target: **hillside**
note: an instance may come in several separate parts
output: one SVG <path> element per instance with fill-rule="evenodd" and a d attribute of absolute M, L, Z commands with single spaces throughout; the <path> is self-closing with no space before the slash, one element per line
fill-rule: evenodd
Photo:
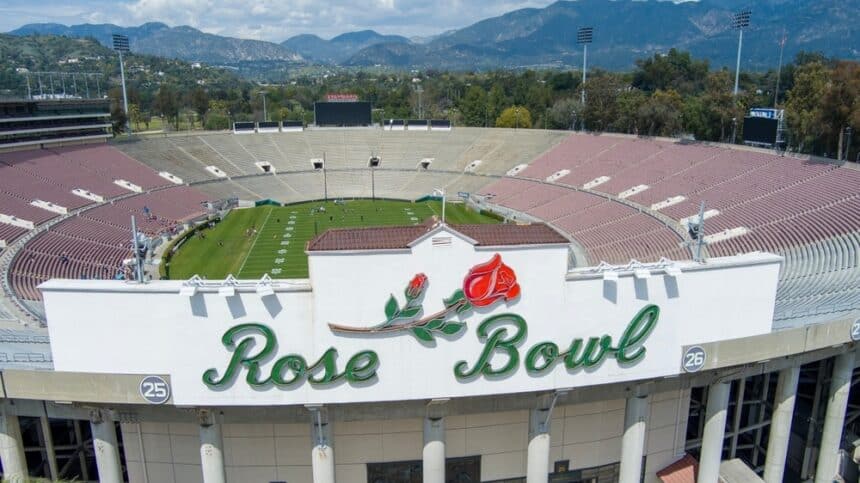
<path fill-rule="evenodd" d="M 589 49 L 589 64 L 615 70 L 630 69 L 636 59 L 667 51 L 673 47 L 690 51 L 694 56 L 707 58 L 714 66 L 733 66 L 735 61 L 737 32 L 730 28 L 732 14 L 744 4 L 739 1 L 706 0 L 676 4 L 669 2 L 618 0 L 558 1 L 544 9 L 528 8 L 485 20 L 441 36 L 426 44 L 392 45 L 388 43 L 376 44 L 359 52 L 343 63 L 354 66 L 387 65 L 397 67 L 428 67 L 457 69 L 580 65 L 582 47 L 576 44 L 576 29 L 581 26 L 593 26 L 596 38 Z M 853 26 L 860 14 L 860 3 L 835 0 L 764 0 L 754 3 L 751 28 L 746 32 L 743 59 L 746 68 L 760 70 L 775 66 L 779 51 L 778 42 L 784 27 L 789 37 L 784 50 L 789 58 L 799 51 L 821 51 L 827 55 L 848 59 L 860 59 L 860 32 Z"/>
<path fill-rule="evenodd" d="M 340 64 L 362 50 L 378 44 L 391 44 L 396 45 L 409 44 L 410 40 L 402 36 L 390 35 L 383 35 L 371 30 L 353 32 L 342 34 L 329 40 L 322 39 L 318 36 L 310 34 L 297 35 L 285 41 L 281 45 L 299 54 L 309 60 L 327 64 Z"/>
<path fill-rule="evenodd" d="M 57 24 L 28 24 L 9 33 L 20 36 L 33 34 L 50 35 L 58 35 L 76 38 L 92 37 L 105 46 L 111 47 L 111 35 L 115 33 L 129 36 L 131 49 L 135 52 L 185 60 L 228 65 L 244 62 L 259 61 L 297 63 L 303 61 L 301 56 L 285 47 L 274 43 L 255 40 L 249 40 L 208 34 L 187 26 L 170 27 L 162 23 L 147 23 L 137 27 L 122 27 L 111 24 L 88 24 L 68 26 Z"/>
<path fill-rule="evenodd" d="M 860 2 L 835 0 L 704 0 L 679 3 L 651 0 L 562 0 L 543 8 L 525 8 L 483 20 L 463 28 L 421 38 L 414 42 L 404 37 L 367 30 L 346 33 L 327 40 L 312 34 L 296 35 L 279 44 L 212 35 L 187 26 L 171 27 L 159 22 L 126 28 L 108 24 L 67 26 L 56 24 L 30 24 L 13 31 L 14 36 L 35 33 L 95 38 L 104 45 L 109 45 L 111 33 L 128 34 L 134 52 L 235 67 L 245 76 L 278 78 L 297 66 L 311 64 L 363 67 L 381 66 L 398 69 L 421 68 L 461 70 L 538 67 L 577 68 L 582 62 L 582 47 L 576 43 L 576 31 L 581 25 L 595 28 L 594 42 L 589 48 L 589 65 L 612 70 L 629 70 L 636 60 L 675 48 L 691 52 L 695 57 L 708 59 L 712 67 L 734 66 L 738 33 L 730 27 L 733 13 L 746 6 L 752 6 L 752 25 L 745 33 L 743 64 L 745 69 L 762 71 L 776 66 L 779 53 L 779 40 L 786 31 L 785 59 L 801 51 L 813 51 L 844 59 L 860 59 L 860 32 L 855 25 L 860 15 Z"/>
<path fill-rule="evenodd" d="M 93 86 L 90 92 L 94 97 L 98 88 L 104 93 L 105 86 L 116 87 L 119 76 L 119 65 L 116 53 L 92 39 L 81 39 L 50 35 L 15 36 L 0 33 L 0 96 L 17 97 L 26 95 L 26 76 L 17 70 L 34 72 L 39 71 L 64 72 L 79 74 L 85 72 L 100 74 L 99 86 Z M 195 67 L 189 62 L 133 53 L 126 58 L 126 69 L 130 91 L 154 92 L 163 82 L 187 89 L 194 86 L 203 85 L 215 88 L 231 88 L 241 85 L 241 79 L 227 70 L 205 66 Z M 41 77 L 46 94 L 53 79 L 57 93 L 62 92 L 62 79 Z M 34 89 L 38 81 L 36 76 L 30 76 Z M 66 86 L 69 94 L 73 93 L 71 86 Z M 89 77 L 89 82 L 93 81 L 95 77 Z"/>

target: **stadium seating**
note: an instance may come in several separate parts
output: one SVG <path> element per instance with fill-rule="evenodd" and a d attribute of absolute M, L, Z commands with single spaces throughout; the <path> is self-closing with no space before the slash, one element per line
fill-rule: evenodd
<path fill-rule="evenodd" d="M 856 299 L 860 289 L 860 176 L 859 170 L 751 149 L 617 135 L 572 134 L 557 131 L 459 128 L 448 131 L 402 131 L 326 129 L 244 136 L 213 133 L 169 136 L 107 145 L 92 145 L 0 154 L 0 213 L 43 224 L 64 215 L 30 205 L 37 198 L 81 213 L 65 219 L 26 243 L 9 272 L 16 292 L 28 299 L 39 300 L 36 284 L 50 276 L 110 277 L 128 253 L 128 217 L 136 215 L 141 230 L 154 237 L 204 213 L 202 201 L 235 197 L 248 200 L 269 198 L 288 203 L 322 198 L 365 197 L 416 199 L 442 187 L 452 200 L 460 191 L 484 195 L 489 203 L 547 221 L 570 236 L 586 253 L 589 264 L 690 258 L 689 249 L 681 247 L 683 229 L 680 221 L 697 213 L 701 202 L 718 213 L 705 222 L 706 235 L 745 229 L 708 244 L 710 257 L 767 249 L 785 256 L 775 318 L 789 324 L 797 318 L 841 309 Z M 13 241 L 29 230 L 0 223 L 0 240 Z M 111 200 L 102 204 L 70 193 L 80 187 Z M 192 186 L 176 186 L 157 174 L 166 170 Z M 113 182 L 122 178 L 145 191 L 136 195 Z M 366 165 L 371 154 L 381 157 L 381 165 L 371 173 Z M 312 170 L 311 159 L 326 157 L 325 172 Z M 270 164 L 276 173 L 264 174 L 258 163 Z M 221 178 L 206 170 L 213 165 L 230 179 Z M 425 157 L 433 160 L 428 170 L 417 167 Z M 56 255 L 67 251 L 68 263 Z"/>
<path fill-rule="evenodd" d="M 206 212 L 201 203 L 209 199 L 196 189 L 184 186 L 178 186 L 125 198 L 90 209 L 60 222 L 39 234 L 29 241 L 17 255 L 9 271 L 13 289 L 22 298 L 28 300 L 41 300 L 41 295 L 36 288 L 40 283 L 51 278 L 81 278 L 96 279 L 113 278 L 122 271 L 122 262 L 132 256 L 131 250 L 130 217 L 135 215 L 139 231 L 153 237 L 174 230 L 177 225 L 201 216 Z"/>

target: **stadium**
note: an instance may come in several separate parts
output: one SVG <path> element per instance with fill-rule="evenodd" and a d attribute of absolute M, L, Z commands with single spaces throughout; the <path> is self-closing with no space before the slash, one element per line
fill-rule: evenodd
<path fill-rule="evenodd" d="M 4 478 L 117 482 L 508 482 L 857 481 L 860 410 L 855 342 L 860 338 L 860 173 L 853 164 L 744 146 L 565 131 L 458 127 L 442 121 L 391 120 L 380 126 L 234 125 L 234 130 L 109 140 L 108 102 L 29 101 L 4 109 L 0 124 L 0 267 L 2 274 L 3 361 L 0 454 Z"/>

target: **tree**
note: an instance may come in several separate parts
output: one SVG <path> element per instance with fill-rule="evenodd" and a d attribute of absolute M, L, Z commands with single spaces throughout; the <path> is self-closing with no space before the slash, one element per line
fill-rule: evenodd
<path fill-rule="evenodd" d="M 848 126 L 859 127 L 857 123 L 860 118 L 860 64 L 846 61 L 837 63 L 830 76 L 831 80 L 828 84 L 822 99 L 821 122 L 826 127 L 825 140 L 826 146 L 834 153 L 841 153 L 840 136 Z"/>
<path fill-rule="evenodd" d="M 210 112 L 206 117 L 204 128 L 207 130 L 222 130 L 229 129 L 229 120 L 225 114 L 220 112 Z"/>
<path fill-rule="evenodd" d="M 617 75 L 605 72 L 597 71 L 585 82 L 586 98 L 584 120 L 586 128 L 595 131 L 601 131 L 608 130 L 617 119 L 618 98 L 620 93 L 630 87 Z"/>
<path fill-rule="evenodd" d="M 179 126 L 179 104 L 175 90 L 169 84 L 163 84 L 159 89 L 156 95 L 154 106 L 159 113 L 174 123 L 174 127 L 178 130 Z"/>
<path fill-rule="evenodd" d="M 684 94 L 689 94 L 701 91 L 708 72 L 708 61 L 698 61 L 692 58 L 689 52 L 682 52 L 672 48 L 667 54 L 656 54 L 651 58 L 636 61 L 637 67 L 633 75 L 633 86 L 648 92 L 671 89 Z"/>
<path fill-rule="evenodd" d="M 821 123 L 823 115 L 822 110 L 823 102 L 831 76 L 829 69 L 820 62 L 809 62 L 797 68 L 792 89 L 788 92 L 786 104 L 786 114 L 793 138 L 793 142 L 799 151 L 812 151 L 817 147 L 822 149 L 826 146 L 824 139 L 826 132 L 826 127 Z"/>
<path fill-rule="evenodd" d="M 639 125 L 643 127 L 650 136 L 658 135 L 663 136 L 671 136 L 679 133 L 682 127 L 681 120 L 681 114 L 683 107 L 683 100 L 679 93 L 673 90 L 665 91 L 658 90 L 639 108 Z"/>
<path fill-rule="evenodd" d="M 531 114 L 527 108 L 520 106 L 513 106 L 505 109 L 495 121 L 495 126 L 502 128 L 532 128 L 532 123 Z"/>
<path fill-rule="evenodd" d="M 198 86 L 191 92 L 190 99 L 191 108 L 196 112 L 199 118 L 203 119 L 209 108 L 209 97 L 206 91 L 202 88 Z"/>
<path fill-rule="evenodd" d="M 635 88 L 622 91 L 618 96 L 616 103 L 617 110 L 616 120 L 612 124 L 612 128 L 617 131 L 632 134 L 638 134 L 639 130 L 639 112 L 641 108 L 648 100 L 646 95 L 640 90 Z"/>
<path fill-rule="evenodd" d="M 466 126 L 485 126 L 488 113 L 486 93 L 480 86 L 474 85 L 467 90 L 466 94 L 461 100 L 459 104 L 459 109 L 462 115 L 463 121 Z"/>
<path fill-rule="evenodd" d="M 548 115 L 548 124 L 551 129 L 575 129 L 574 123 L 577 122 L 577 116 L 581 116 L 583 111 L 582 105 L 578 97 L 557 100 L 549 110 Z"/>
<path fill-rule="evenodd" d="M 140 108 L 139 104 L 129 104 L 129 117 L 132 123 L 134 123 L 136 131 L 140 131 L 140 125 L 143 121 L 143 117 Z"/>
<path fill-rule="evenodd" d="M 504 107 L 508 102 L 503 87 L 498 83 L 494 83 L 490 90 L 487 102 L 487 119 L 490 120 L 495 119 L 500 116 Z"/>

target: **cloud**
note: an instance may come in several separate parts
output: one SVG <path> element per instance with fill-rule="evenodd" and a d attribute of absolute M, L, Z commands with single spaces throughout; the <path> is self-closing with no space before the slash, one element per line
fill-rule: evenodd
<path fill-rule="evenodd" d="M 300 33 L 314 33 L 326 38 L 354 30 L 374 29 L 386 34 L 398 34 L 408 36 L 437 34 L 447 30 L 466 26 L 479 20 L 520 8 L 547 6 L 552 0 L 272 0 L 123 0 L 118 1 L 98 0 L 43 0 L 35 8 L 31 2 L 24 0 L 7 0 L 0 10 L 0 30 L 7 31 L 31 22 L 86 23 L 113 23 L 129 26 L 151 21 L 164 22 L 171 26 L 188 25 L 210 33 L 278 42 Z"/>

